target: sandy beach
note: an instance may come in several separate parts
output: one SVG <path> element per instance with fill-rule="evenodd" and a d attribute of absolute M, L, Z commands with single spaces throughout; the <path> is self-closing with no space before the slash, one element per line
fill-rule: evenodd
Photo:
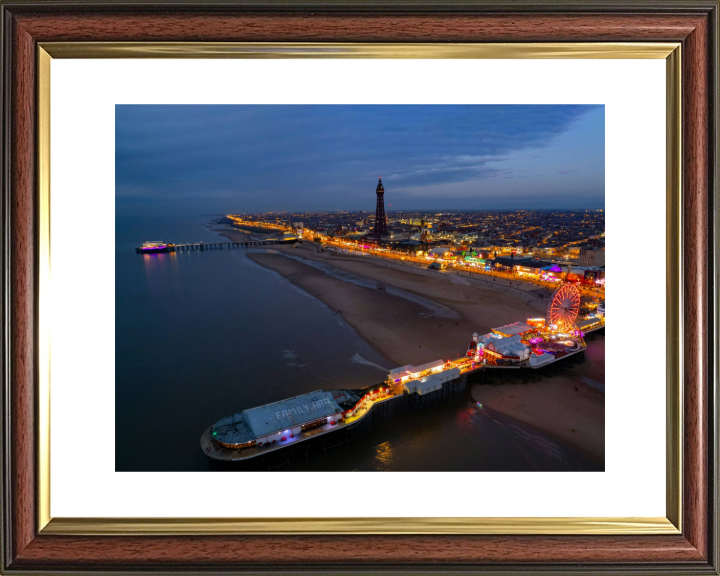
<path fill-rule="evenodd" d="M 332 310 L 337 312 L 369 343 L 389 361 L 397 365 L 413 363 L 418 365 L 431 360 L 456 357 L 459 350 L 463 350 L 467 347 L 469 323 L 465 318 L 460 317 L 452 319 L 427 317 L 428 310 L 421 305 L 380 290 L 362 287 L 335 278 L 305 264 L 292 260 L 281 254 L 250 253 L 246 256 L 261 265 L 274 270 L 323 302 Z"/>
<path fill-rule="evenodd" d="M 247 257 L 265 267 L 273 270 L 326 304 L 331 310 L 336 311 L 369 343 L 394 365 L 419 364 L 438 359 L 450 359 L 464 353 L 473 332 L 486 333 L 493 327 L 544 315 L 547 303 L 525 287 L 490 282 L 486 279 L 430 270 L 394 261 L 387 262 L 375 258 L 318 251 L 312 244 L 279 247 L 274 253 L 248 253 Z M 591 354 L 584 364 L 563 366 L 556 374 L 528 382 L 517 379 L 472 385 L 471 396 L 485 406 L 521 421 L 557 439 L 598 463 L 604 462 L 604 393 L 595 388 L 604 386 L 604 341 L 593 343 L 596 358 Z M 291 259 L 287 255 L 325 263 L 337 269 L 432 301 L 451 311 L 455 317 L 438 317 L 421 304 L 376 288 L 358 286 L 330 275 L 305 263 Z M 242 232 L 226 231 L 222 234 L 236 242 Z"/>

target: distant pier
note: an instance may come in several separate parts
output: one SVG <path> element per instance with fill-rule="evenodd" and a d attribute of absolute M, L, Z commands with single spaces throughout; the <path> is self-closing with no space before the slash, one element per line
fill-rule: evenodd
<path fill-rule="evenodd" d="M 297 238 L 290 240 L 264 240 L 260 241 L 228 242 L 204 243 L 203 242 L 179 244 L 167 244 L 163 252 L 203 251 L 205 250 L 232 249 L 259 246 L 283 244 L 293 244 L 297 242 Z M 136 247 L 136 253 L 149 253 L 142 247 Z"/>

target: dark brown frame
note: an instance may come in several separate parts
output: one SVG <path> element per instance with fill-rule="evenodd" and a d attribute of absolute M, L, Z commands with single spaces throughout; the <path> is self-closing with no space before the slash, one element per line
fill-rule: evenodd
<path fill-rule="evenodd" d="M 304 572 L 319 573 L 444 572 L 683 573 L 718 574 L 717 307 L 717 148 L 718 2 L 701 0 L 656 2 L 634 1 L 536 4 L 523 1 L 490 3 L 344 3 L 304 4 L 291 1 L 206 3 L 77 0 L 34 2 L 2 1 L 1 85 L 2 110 L 0 270 L 2 274 L 2 554 L 0 568 L 3 573 L 141 571 Z M 558 42 L 649 41 L 682 43 L 682 208 L 684 344 L 683 363 L 684 406 L 682 535 L 608 536 L 311 536 L 55 536 L 37 533 L 37 465 L 36 454 L 38 213 L 36 175 L 37 134 L 36 61 L 38 43 L 62 41 L 407 42 Z"/>

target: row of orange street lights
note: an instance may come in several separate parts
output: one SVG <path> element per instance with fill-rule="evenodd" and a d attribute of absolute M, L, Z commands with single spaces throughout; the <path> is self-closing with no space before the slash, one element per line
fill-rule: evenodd
<path fill-rule="evenodd" d="M 552 288 L 556 287 L 557 283 L 546 281 L 539 279 L 526 279 L 511 273 L 491 270 L 481 269 L 451 260 L 442 259 L 435 259 L 428 256 L 421 258 L 413 257 L 407 254 L 399 252 L 395 252 L 389 249 L 376 249 L 359 245 L 359 244 L 336 240 L 325 236 L 303 231 L 300 236 L 320 237 L 325 243 L 335 247 L 346 248 L 368 253 L 387 258 L 422 263 L 427 263 L 439 260 L 454 269 L 477 273 L 513 280 L 528 282 L 534 284 Z M 596 297 L 603 297 L 604 293 L 604 285 L 596 288 L 591 288 L 583 286 L 578 286 L 578 289 L 588 295 Z"/>
<path fill-rule="evenodd" d="M 275 230 L 289 231 L 293 228 L 284 225 L 276 224 L 272 224 L 264 222 L 254 221 L 248 221 L 229 215 L 227 216 L 236 223 L 241 225 L 259 228 L 263 228 Z"/>

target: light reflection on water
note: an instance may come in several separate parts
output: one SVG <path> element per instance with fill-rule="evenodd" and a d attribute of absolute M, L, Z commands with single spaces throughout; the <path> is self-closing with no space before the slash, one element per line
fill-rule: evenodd
<path fill-rule="evenodd" d="M 375 458 L 379 470 L 392 470 L 395 463 L 393 450 L 391 445 L 389 442 L 385 442 L 376 448 L 376 454 Z"/>

